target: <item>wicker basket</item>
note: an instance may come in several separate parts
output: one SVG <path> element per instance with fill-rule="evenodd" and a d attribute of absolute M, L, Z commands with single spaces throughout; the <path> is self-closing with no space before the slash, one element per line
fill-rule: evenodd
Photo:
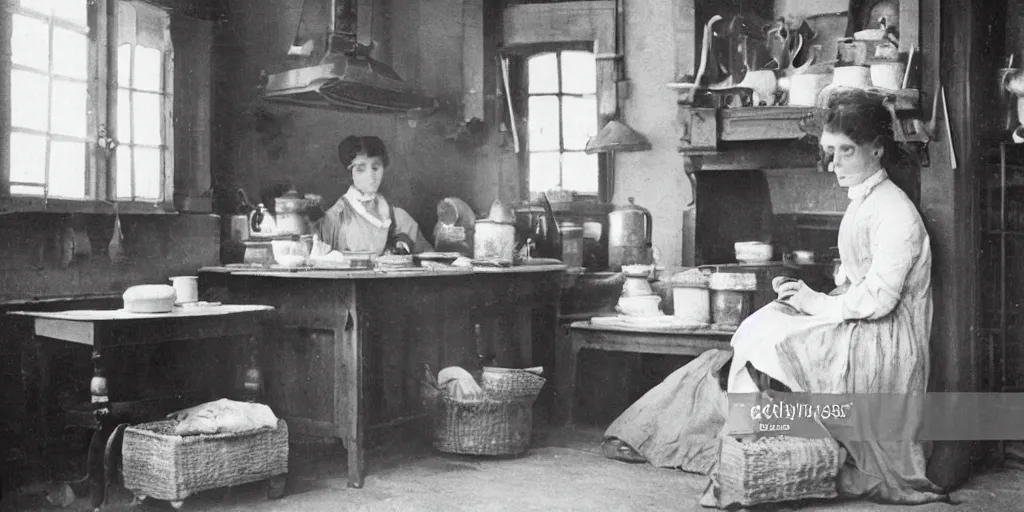
<path fill-rule="evenodd" d="M 744 442 L 726 435 L 722 442 L 720 460 L 715 472 L 715 478 L 719 486 L 719 503 L 723 506 L 737 505 L 745 507 L 761 504 L 808 499 L 824 499 L 837 497 L 836 479 L 842 460 L 839 444 L 831 438 L 800 438 L 784 436 L 761 438 Z"/>
<path fill-rule="evenodd" d="M 544 378 L 532 372 L 524 370 L 495 367 L 483 367 L 480 386 L 484 390 L 498 397 L 528 397 L 535 398 L 545 383 Z"/>
<path fill-rule="evenodd" d="M 474 455 L 518 455 L 527 451 L 531 440 L 533 418 L 532 406 L 546 379 L 520 369 L 496 372 L 488 371 L 482 379 L 483 398 L 471 400 L 458 400 L 449 396 L 430 383 L 422 382 L 422 396 L 425 408 L 432 418 L 432 445 L 441 452 Z"/>
<path fill-rule="evenodd" d="M 125 430 L 122 450 L 124 487 L 136 495 L 176 502 L 202 491 L 270 479 L 288 473 L 288 429 L 284 420 L 279 420 L 276 428 L 264 428 L 247 432 L 206 435 L 179 436 L 174 434 L 175 421 L 167 420 L 133 426 Z"/>

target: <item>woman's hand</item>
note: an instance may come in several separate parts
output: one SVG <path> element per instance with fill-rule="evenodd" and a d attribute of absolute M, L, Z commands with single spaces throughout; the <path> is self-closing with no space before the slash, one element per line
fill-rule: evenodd
<path fill-rule="evenodd" d="M 779 299 L 784 300 L 790 305 L 796 309 L 806 314 L 817 314 L 822 306 L 821 299 L 825 296 L 807 286 L 803 281 L 791 280 L 779 283 L 778 289 Z"/>
<path fill-rule="evenodd" d="M 784 300 L 789 298 L 797 292 L 803 284 L 803 282 L 786 276 L 778 276 L 772 280 L 773 289 L 778 295 L 778 300 Z"/>

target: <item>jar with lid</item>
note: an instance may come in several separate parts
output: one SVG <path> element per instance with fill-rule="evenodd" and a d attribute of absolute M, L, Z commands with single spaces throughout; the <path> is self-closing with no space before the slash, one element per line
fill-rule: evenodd
<path fill-rule="evenodd" d="M 565 265 L 570 268 L 577 268 L 583 266 L 583 226 L 575 222 L 569 221 L 559 223 L 559 231 L 561 239 L 562 260 Z"/>
<path fill-rule="evenodd" d="M 734 330 L 752 313 L 754 294 L 757 288 L 757 282 L 756 275 L 751 273 L 738 273 L 716 272 L 709 277 L 708 287 L 711 291 L 711 306 L 712 318 L 715 326 L 726 329 Z"/>

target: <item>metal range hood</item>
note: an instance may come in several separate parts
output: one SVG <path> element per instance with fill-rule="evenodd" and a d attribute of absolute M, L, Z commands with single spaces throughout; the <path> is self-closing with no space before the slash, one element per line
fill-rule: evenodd
<path fill-rule="evenodd" d="M 327 28 L 324 43 L 324 54 L 317 65 L 293 69 L 269 75 L 264 88 L 264 98 L 269 101 L 322 109 L 366 113 L 399 113 L 417 110 L 431 110 L 438 106 L 437 100 L 415 93 L 389 65 L 370 56 L 373 47 L 371 31 L 373 8 L 373 0 L 304 0 L 300 32 L 303 26 L 326 21 Z M 290 55 L 309 56 L 316 42 L 311 39 L 304 39 L 298 32 Z"/>

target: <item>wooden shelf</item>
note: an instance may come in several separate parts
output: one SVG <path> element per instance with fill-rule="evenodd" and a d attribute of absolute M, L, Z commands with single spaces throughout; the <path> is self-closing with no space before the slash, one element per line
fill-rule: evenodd
<path fill-rule="evenodd" d="M 700 165 L 694 166 L 693 172 L 735 171 L 756 169 L 765 170 L 817 170 L 818 158 L 818 151 L 816 146 L 805 140 L 779 140 L 770 144 L 746 145 L 746 147 L 736 147 L 743 145 L 734 143 L 722 144 L 717 152 L 700 154 Z"/>
<path fill-rule="evenodd" d="M 713 108 L 694 107 L 682 104 L 678 106 L 677 120 L 682 128 L 679 151 L 684 154 L 698 155 L 718 152 L 721 143 L 778 140 L 795 140 L 803 138 L 805 134 L 800 128 L 801 123 L 813 114 L 813 108 L 797 107 L 775 107 Z"/>
<path fill-rule="evenodd" d="M 768 165 L 779 159 L 771 155 L 771 151 L 764 150 L 750 143 L 772 141 L 800 141 L 809 137 L 803 127 L 815 114 L 815 107 L 791 107 L 787 106 L 720 108 L 697 107 L 680 102 L 677 106 L 677 121 L 682 129 L 678 151 L 685 155 L 710 155 L 730 149 L 755 152 L 761 151 Z M 916 112 L 916 107 L 909 104 L 897 106 L 901 119 L 908 113 Z M 731 143 L 742 147 L 727 148 Z M 913 140 L 912 133 L 908 133 L 908 139 Z M 747 156 L 747 161 L 757 157 Z M 904 122 L 904 130 L 908 129 Z M 773 144 L 772 148 L 779 148 Z"/>

